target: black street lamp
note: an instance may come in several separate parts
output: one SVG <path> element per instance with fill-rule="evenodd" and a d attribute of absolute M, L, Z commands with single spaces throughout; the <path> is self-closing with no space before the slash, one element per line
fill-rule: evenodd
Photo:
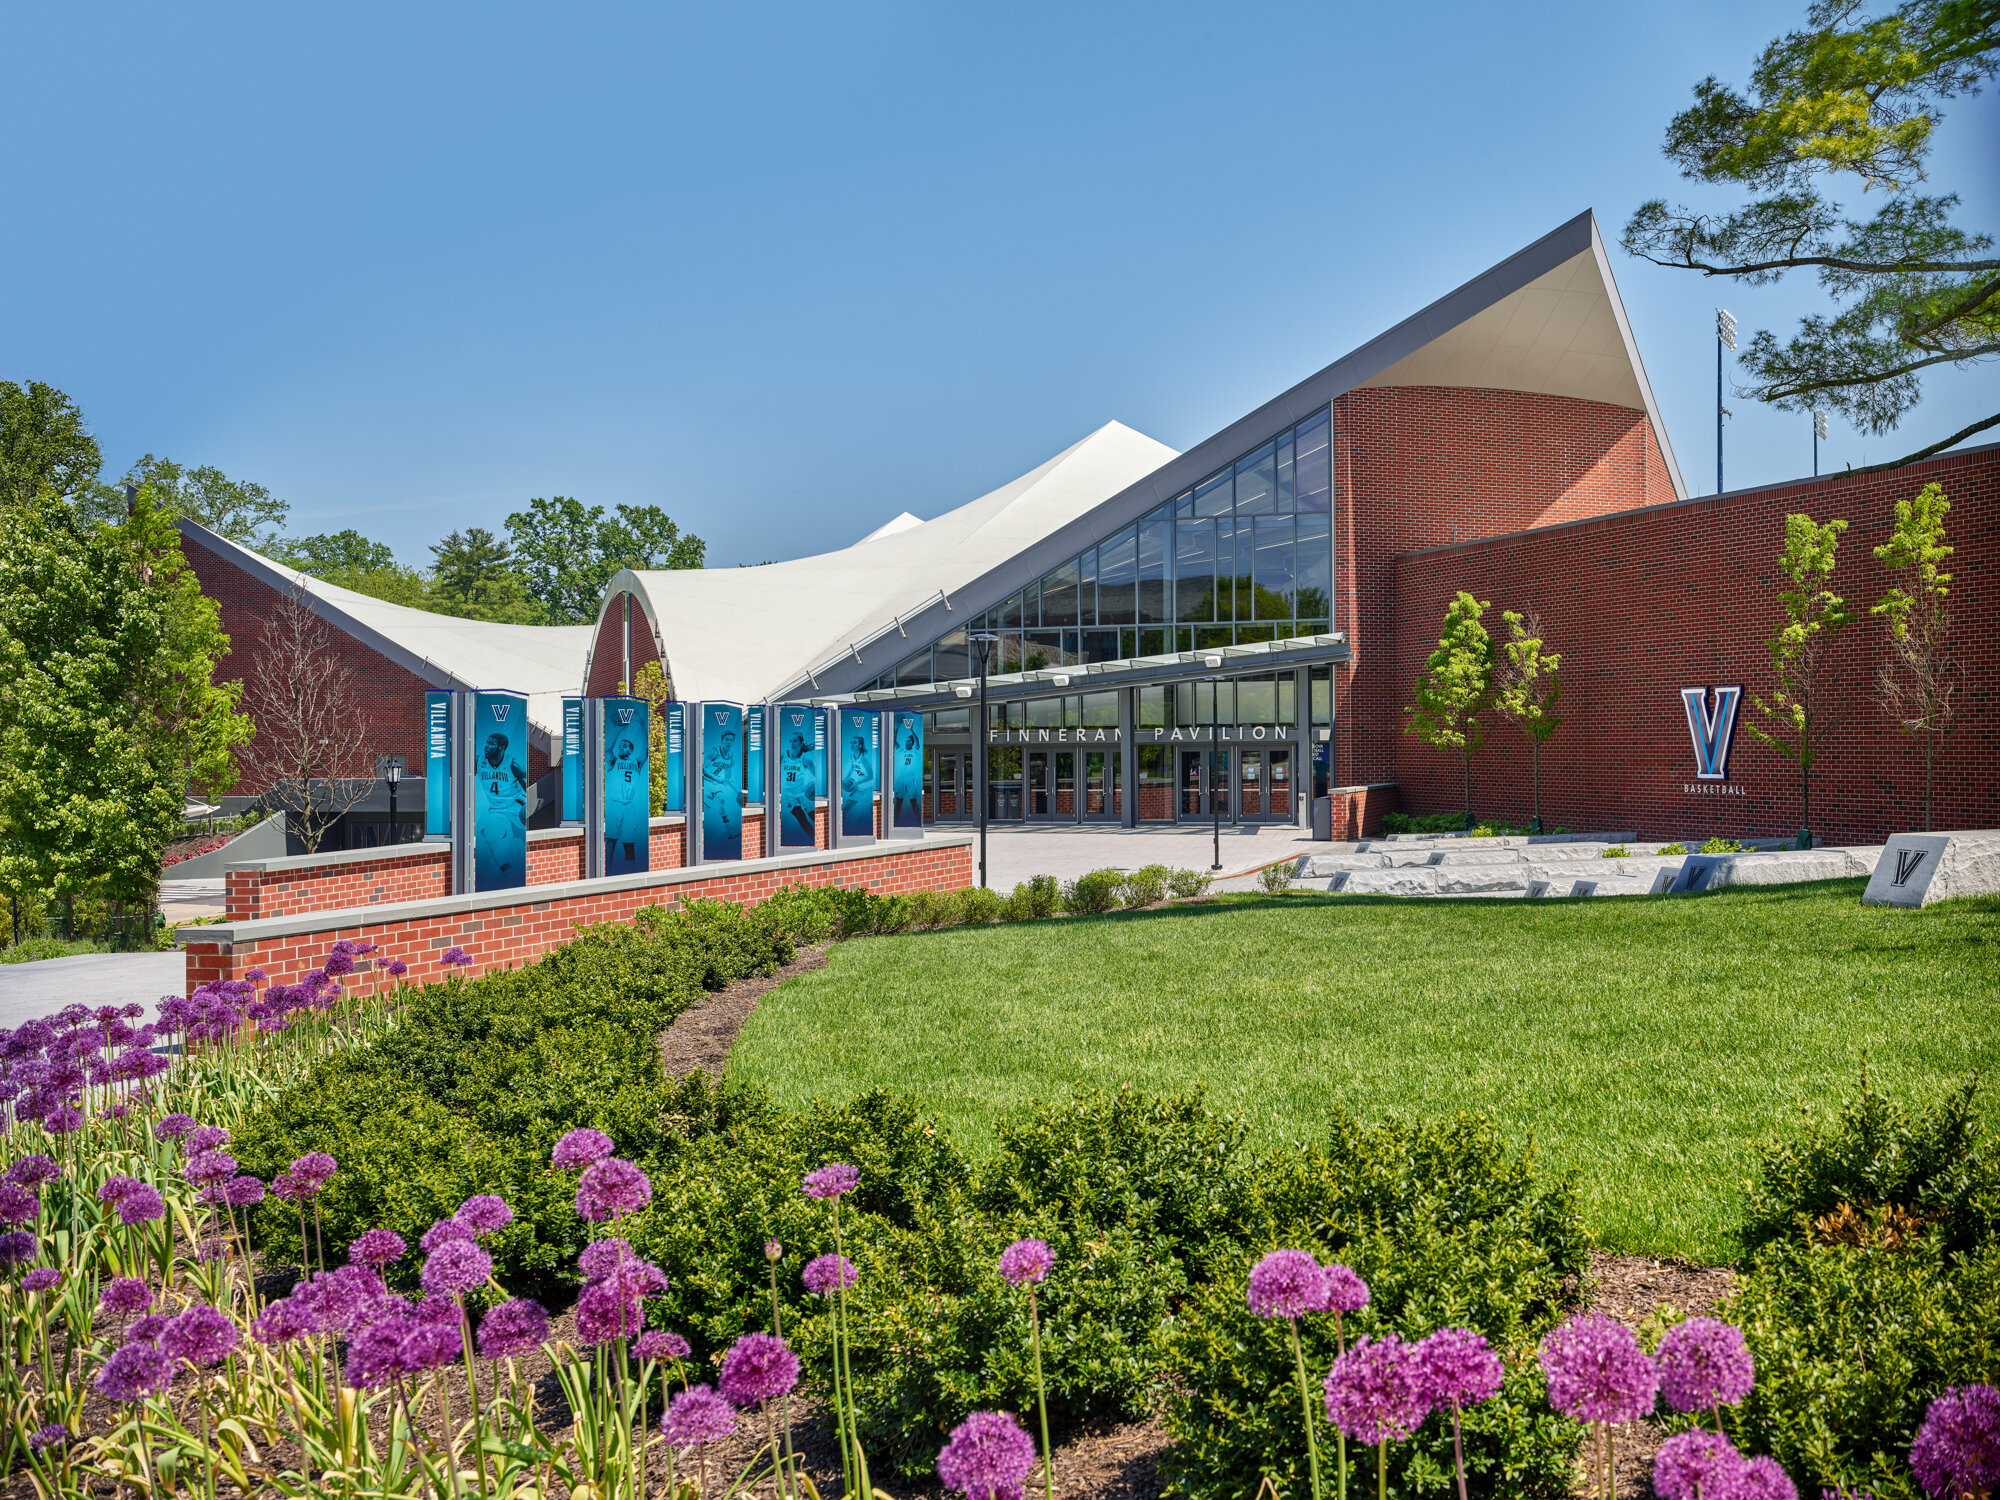
<path fill-rule="evenodd" d="M 1223 678 L 1212 676 L 1207 679 L 1211 692 L 1211 734 L 1209 799 L 1211 803 L 1213 848 L 1212 874 L 1222 871 L 1219 843 L 1219 829 L 1220 799 L 1217 783 L 1217 771 L 1221 764 L 1219 732 L 1219 691 Z M 1222 659 L 1219 655 L 1204 656 L 1204 664 L 1212 669 L 1220 667 Z M 1225 784 L 1227 778 L 1225 770 L 1220 780 Z"/>
<path fill-rule="evenodd" d="M 990 753 L 988 745 L 988 709 L 987 684 L 990 649 L 1000 638 L 994 633 L 969 634 L 968 640 L 977 647 L 979 672 L 979 706 L 975 742 L 977 747 L 974 780 L 978 791 L 979 887 L 987 887 L 987 850 L 989 801 Z"/>
<path fill-rule="evenodd" d="M 384 777 L 387 783 L 389 799 L 389 836 L 386 842 L 391 844 L 400 843 L 397 802 L 397 790 L 404 769 L 400 758 L 393 758 L 388 760 L 384 768 Z"/>

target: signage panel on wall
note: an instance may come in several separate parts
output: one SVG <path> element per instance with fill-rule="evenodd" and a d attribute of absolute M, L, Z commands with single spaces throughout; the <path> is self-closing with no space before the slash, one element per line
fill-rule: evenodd
<path fill-rule="evenodd" d="M 585 815 L 587 777 L 584 744 L 584 699 L 564 698 L 562 708 L 562 822 L 566 824 L 581 824 Z"/>
<path fill-rule="evenodd" d="M 426 693 L 425 832 L 427 837 L 449 837 L 451 832 L 452 757 L 451 712 L 453 693 L 449 691 L 430 691 Z"/>
<path fill-rule="evenodd" d="M 702 803 L 701 816 L 702 860 L 742 858 L 742 791 L 744 774 L 743 711 L 735 705 L 709 702 L 699 705 L 702 716 Z"/>
<path fill-rule="evenodd" d="M 745 747 L 745 801 L 753 806 L 765 803 L 765 735 L 766 705 L 749 706 L 744 715 Z"/>
<path fill-rule="evenodd" d="M 511 692 L 480 692 L 475 699 L 470 767 L 474 783 L 473 889 L 482 891 L 517 887 L 526 885 L 526 808 L 528 737 L 525 696 Z"/>
<path fill-rule="evenodd" d="M 685 705 L 671 701 L 660 708 L 664 723 L 664 765 L 658 769 L 664 780 L 664 794 L 663 811 L 669 813 L 686 813 L 686 740 Z"/>
<path fill-rule="evenodd" d="M 924 752 L 924 714 L 912 711 L 896 711 L 893 716 L 893 732 L 891 753 L 893 809 L 890 826 L 896 830 L 920 834 L 923 825 L 922 808 Z"/>
<path fill-rule="evenodd" d="M 785 848 L 813 848 L 816 843 L 815 803 L 822 783 L 817 764 L 822 717 L 816 709 L 782 704 L 777 711 L 779 844 Z"/>
<path fill-rule="evenodd" d="M 615 875 L 643 872 L 650 868 L 650 706 L 644 698 L 608 697 L 602 700 L 604 761 L 604 874 Z"/>
<path fill-rule="evenodd" d="M 1703 782 L 1726 782 L 1729 778 L 1729 761 L 1742 689 L 1741 685 L 1682 688 L 1681 694 L 1696 762 L 1696 780 Z"/>
<path fill-rule="evenodd" d="M 876 710 L 838 710 L 841 776 L 840 801 L 841 835 L 843 841 L 869 839 L 874 836 L 874 804 L 880 761 L 880 714 Z"/>

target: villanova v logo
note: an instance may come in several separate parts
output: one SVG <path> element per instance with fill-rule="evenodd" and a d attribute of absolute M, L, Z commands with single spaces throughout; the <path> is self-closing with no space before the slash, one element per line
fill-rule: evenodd
<path fill-rule="evenodd" d="M 1729 759 L 1742 689 L 1739 684 L 1712 688 L 1690 687 L 1681 690 L 1689 731 L 1697 762 L 1697 781 L 1728 781 Z M 1708 701 L 1712 692 L 1713 708 Z"/>
<path fill-rule="evenodd" d="M 615 712 L 621 725 L 629 725 L 635 713 L 635 706 L 626 705 L 615 708 Z"/>
<path fill-rule="evenodd" d="M 503 703 L 493 703 L 491 707 L 496 722 L 502 724 L 506 722 L 511 705 Z"/>
<path fill-rule="evenodd" d="M 1905 886 L 1930 851 L 1914 849 L 1903 849 L 1896 852 L 1896 871 L 1892 884 L 1899 888 Z"/>

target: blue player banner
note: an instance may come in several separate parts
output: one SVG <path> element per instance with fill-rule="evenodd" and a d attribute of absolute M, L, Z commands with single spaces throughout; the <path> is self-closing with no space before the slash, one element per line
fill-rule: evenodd
<path fill-rule="evenodd" d="M 924 752 L 924 714 L 912 711 L 896 711 L 893 716 L 892 762 L 893 828 L 907 830 L 921 830 L 923 822 L 922 809 Z"/>
<path fill-rule="evenodd" d="M 650 838 L 650 729 L 648 701 L 639 698 L 607 697 L 602 702 L 604 758 L 604 871 L 607 876 L 643 872 L 649 870 Z"/>
<path fill-rule="evenodd" d="M 760 704 L 749 707 L 745 712 L 745 801 L 753 806 L 765 803 L 765 730 L 767 711 L 766 706 Z"/>
<path fill-rule="evenodd" d="M 425 832 L 427 837 L 448 837 L 451 833 L 452 777 L 451 772 L 451 711 L 453 694 L 449 691 L 430 691 L 426 693 Z"/>
<path fill-rule="evenodd" d="M 841 709 L 838 714 L 841 770 L 840 808 L 842 840 L 873 838 L 874 834 L 874 798 L 878 784 L 880 760 L 880 716 L 877 711 Z"/>
<path fill-rule="evenodd" d="M 662 811 L 669 813 L 686 813 L 686 785 L 685 706 L 679 703 L 671 702 L 662 706 L 664 750 L 664 765 L 660 768 L 664 779 L 664 796 Z"/>
<path fill-rule="evenodd" d="M 580 824 L 584 818 L 586 783 L 584 740 L 584 700 L 575 698 L 564 698 L 562 706 L 562 822 L 566 824 Z"/>
<path fill-rule="evenodd" d="M 526 885 L 526 808 L 528 737 L 525 696 L 513 693 L 483 692 L 476 695 L 471 765 L 474 782 L 474 891 L 519 887 Z"/>
<path fill-rule="evenodd" d="M 701 860 L 742 859 L 742 794 L 744 771 L 743 709 L 731 704 L 709 702 L 698 705 L 702 716 L 702 763 Z"/>
<path fill-rule="evenodd" d="M 781 848 L 811 848 L 817 846 L 815 805 L 823 780 L 818 764 L 824 717 L 818 710 L 792 705 L 781 705 L 777 711 L 779 844 Z"/>

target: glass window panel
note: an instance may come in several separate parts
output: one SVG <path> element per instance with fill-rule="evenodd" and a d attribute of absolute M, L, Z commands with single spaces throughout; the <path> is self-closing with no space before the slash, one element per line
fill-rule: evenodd
<path fill-rule="evenodd" d="M 1018 594 L 998 607 L 999 616 L 998 625 L 1000 629 L 1018 629 L 1022 624 L 1023 596 Z"/>
<path fill-rule="evenodd" d="M 949 680 L 976 676 L 976 656 L 970 647 L 965 629 L 949 633 L 940 639 L 935 648 L 935 680 Z"/>
<path fill-rule="evenodd" d="M 1317 726 L 1326 726 L 1331 724 L 1331 687 L 1328 667 L 1315 667 L 1311 669 L 1312 675 L 1310 687 L 1310 706 L 1312 723 Z"/>
<path fill-rule="evenodd" d="M 1066 663 L 1074 664 L 1082 661 L 1078 630 L 1063 630 L 1062 635 L 1062 646 Z"/>
<path fill-rule="evenodd" d="M 1193 724 L 1197 684 L 1190 681 L 1173 685 L 1173 706 L 1170 724 L 1184 726 Z"/>
<path fill-rule="evenodd" d="M 1294 445 L 1289 433 L 1277 444 L 1277 514 L 1290 514 L 1294 510 L 1295 478 Z"/>
<path fill-rule="evenodd" d="M 1024 592 L 1024 603 L 1022 623 L 1025 627 L 1033 629 L 1042 623 L 1040 615 L 1040 587 L 1038 582 L 1029 586 Z"/>
<path fill-rule="evenodd" d="M 1195 487 L 1192 499 L 1192 515 L 1197 518 L 1227 517 L 1231 514 L 1233 501 L 1232 470 L 1226 469 Z"/>
<path fill-rule="evenodd" d="M 1194 517 L 1192 491 L 1188 491 L 1176 498 L 1172 505 L 1175 514 L 1178 519 L 1190 519 Z"/>
<path fill-rule="evenodd" d="M 1289 517 L 1271 516 L 1257 519 L 1254 524 L 1255 617 L 1261 620 L 1289 620 L 1293 617 L 1294 562 L 1293 520 Z"/>
<path fill-rule="evenodd" d="M 939 711 L 933 716 L 937 733 L 965 733 L 970 731 L 972 710 L 968 708 L 959 708 Z"/>
<path fill-rule="evenodd" d="M 1299 516 L 1295 573 L 1296 614 L 1300 618 L 1330 618 L 1332 598 L 1332 568 L 1331 515 L 1326 513 L 1309 513 L 1302 509 Z"/>
<path fill-rule="evenodd" d="M 1238 722 L 1245 724 L 1274 724 L 1278 722 L 1277 705 L 1277 684 L 1273 677 L 1258 677 L 1240 680 L 1236 683 Z"/>
<path fill-rule="evenodd" d="M 1058 698 L 1030 699 L 1026 705 L 1027 714 L 1026 723 L 1029 728 L 1062 728 L 1062 711 L 1064 699 Z"/>
<path fill-rule="evenodd" d="M 1063 653 L 1063 633 L 1058 631 L 1029 631 L 1024 633 L 1025 653 L 1022 662 L 1022 670 L 1035 671 L 1072 664 Z"/>
<path fill-rule="evenodd" d="M 1081 632 L 1081 660 L 1086 663 L 1106 662 L 1116 660 L 1118 655 L 1118 631 L 1088 630 Z"/>
<path fill-rule="evenodd" d="M 1082 553 L 1078 560 L 1079 584 L 1077 624 L 1086 627 L 1096 624 L 1097 590 L 1096 586 L 1097 566 L 1097 549 L 1091 548 Z"/>
<path fill-rule="evenodd" d="M 1224 544 L 1230 523 L 1218 521 L 1218 577 L 1228 575 L 1231 588 L 1218 597 L 1218 620 L 1231 618 L 1232 612 L 1226 605 L 1233 594 L 1233 617 L 1239 621 L 1253 618 L 1254 602 L 1252 579 L 1254 554 L 1252 521 L 1245 519 L 1235 523 L 1233 535 L 1233 569 L 1221 565 L 1232 550 Z"/>
<path fill-rule="evenodd" d="M 1164 629 L 1143 629 L 1138 632 L 1139 640 L 1139 655 L 1144 656 L 1156 656 L 1166 654 L 1170 648 L 1169 644 L 1172 632 Z"/>
<path fill-rule="evenodd" d="M 1082 699 L 1082 722 L 1085 727 L 1116 727 L 1119 719 L 1118 691 L 1108 691 L 1084 695 Z"/>
<path fill-rule="evenodd" d="M 932 682 L 932 664 L 930 651 L 926 650 L 910 656 L 897 667 L 895 675 L 898 686 Z"/>
<path fill-rule="evenodd" d="M 1041 604 L 1041 622 L 1044 627 L 1073 627 L 1077 625 L 1077 597 L 1079 575 L 1076 563 L 1072 562 L 1056 569 L 1044 577 L 1040 584 Z"/>
<path fill-rule="evenodd" d="M 1214 522 L 1182 520 L 1175 524 L 1175 618 L 1179 621 L 1206 621 L 1215 619 L 1214 577 L 1215 567 Z"/>
<path fill-rule="evenodd" d="M 1073 696 L 1063 698 L 1064 710 L 1064 725 L 1068 728 L 1078 728 L 1082 726 L 1081 703 L 1080 698 Z"/>
<path fill-rule="evenodd" d="M 1225 625 L 1220 627 L 1196 628 L 1192 633 L 1195 640 L 1191 649 L 1198 651 L 1217 649 L 1235 644 L 1235 632 L 1233 627 Z"/>
<path fill-rule="evenodd" d="M 1017 631 L 1004 631 L 999 633 L 997 642 L 993 645 L 990 672 L 995 673 L 1016 673 L 1020 671 L 1023 658 L 1022 635 Z"/>
<path fill-rule="evenodd" d="M 1172 526 L 1163 509 L 1140 524 L 1138 530 L 1138 621 L 1142 624 L 1159 624 L 1171 619 L 1169 599 Z"/>
<path fill-rule="evenodd" d="M 1248 624 L 1239 624 L 1236 628 L 1236 644 L 1245 644 L 1269 642 L 1275 638 L 1277 627 L 1267 624 L 1252 625 Z"/>
<path fill-rule="evenodd" d="M 1133 629 L 1128 628 L 1120 630 L 1120 659 L 1129 659 L 1138 655 L 1138 632 Z"/>
<path fill-rule="evenodd" d="M 1130 527 L 1100 547 L 1098 623 L 1103 625 L 1135 623 L 1137 570 L 1136 534 Z"/>
<path fill-rule="evenodd" d="M 1172 727 L 1174 722 L 1173 703 L 1173 689 L 1168 686 L 1149 686 L 1138 689 L 1137 708 L 1137 724 L 1142 727 Z"/>
<path fill-rule="evenodd" d="M 1238 517 L 1275 514 L 1276 510 L 1275 450 L 1273 444 L 1267 443 L 1239 461 L 1235 467 L 1236 488 L 1235 497 L 1235 512 Z"/>
<path fill-rule="evenodd" d="M 1331 499 L 1330 446 L 1331 429 L 1327 413 L 1323 411 L 1296 428 L 1297 457 L 1296 504 L 1299 512 L 1329 512 Z"/>
<path fill-rule="evenodd" d="M 1002 705 L 992 706 L 988 712 L 992 722 L 1011 728 L 1022 728 L 1026 722 L 1026 706 L 1024 702 L 1016 700 Z"/>
<path fill-rule="evenodd" d="M 1277 676 L 1277 717 L 1275 722 L 1281 724 L 1291 724 L 1295 722 L 1296 714 L 1296 691 L 1295 674 L 1284 673 Z"/>

